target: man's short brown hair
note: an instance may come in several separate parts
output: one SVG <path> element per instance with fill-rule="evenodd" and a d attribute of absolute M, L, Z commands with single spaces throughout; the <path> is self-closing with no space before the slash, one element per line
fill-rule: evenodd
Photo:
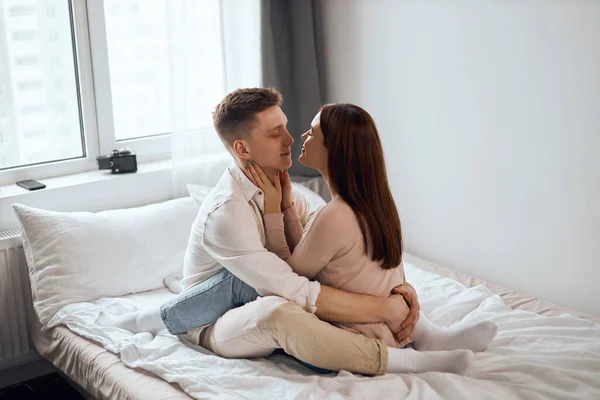
<path fill-rule="evenodd" d="M 274 106 L 281 106 L 283 101 L 281 93 L 275 89 L 271 88 L 248 88 L 236 90 L 228 94 L 217 106 L 213 115 L 213 121 L 217 132 L 222 142 L 230 148 L 235 140 L 248 137 L 246 135 L 251 131 L 256 120 L 256 114 Z"/>

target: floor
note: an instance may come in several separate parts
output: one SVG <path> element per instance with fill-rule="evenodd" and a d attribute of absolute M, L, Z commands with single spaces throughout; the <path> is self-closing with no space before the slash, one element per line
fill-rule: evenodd
<path fill-rule="evenodd" d="M 84 397 L 72 387 L 69 384 L 66 380 L 57 373 L 52 373 L 23 382 L 15 385 L 0 389 L 0 400 L 27 400 L 50 399 L 73 400 L 84 400 Z"/>

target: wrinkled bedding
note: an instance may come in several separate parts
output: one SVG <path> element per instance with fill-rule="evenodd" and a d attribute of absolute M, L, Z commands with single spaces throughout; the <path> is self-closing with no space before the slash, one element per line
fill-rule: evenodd
<path fill-rule="evenodd" d="M 98 399 L 166 399 L 209 398 L 213 399 L 268 398 L 305 399 L 309 398 L 394 399 L 424 398 L 429 399 L 600 399 L 600 321 L 500 287 L 406 254 L 405 265 L 407 279 L 418 291 L 422 309 L 435 322 L 441 325 L 461 324 L 490 319 L 499 325 L 499 334 L 487 351 L 476 355 L 474 366 L 467 376 L 438 373 L 412 374 L 391 374 L 379 377 L 364 377 L 343 371 L 336 374 L 316 375 L 285 356 L 274 356 L 266 360 L 229 360 L 216 357 L 209 352 L 165 332 L 155 337 L 148 333 L 136 334 L 116 328 L 96 326 L 95 319 L 100 311 L 119 314 L 147 307 L 155 307 L 173 295 L 167 288 L 123 297 L 69 305 L 60 310 L 49 323 L 50 329 L 36 336 L 34 340 L 37 350 Z"/>

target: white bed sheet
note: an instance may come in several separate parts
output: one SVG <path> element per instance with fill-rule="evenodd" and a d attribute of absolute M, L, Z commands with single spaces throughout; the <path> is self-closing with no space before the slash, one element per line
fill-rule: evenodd
<path fill-rule="evenodd" d="M 407 278 L 418 290 L 423 311 L 435 322 L 441 325 L 491 320 L 499 325 L 499 334 L 486 352 L 476 354 L 474 366 L 467 376 L 439 373 L 411 374 L 391 374 L 379 377 L 365 377 L 343 371 L 337 374 L 316 375 L 286 357 L 276 356 L 266 360 L 229 360 L 218 357 L 203 349 L 184 342 L 166 332 L 155 337 L 148 333 L 135 335 L 122 329 L 96 326 L 95 319 L 100 311 L 118 314 L 158 305 L 173 295 L 165 289 L 120 298 L 104 299 L 91 303 L 80 303 L 66 306 L 50 321 L 49 326 L 64 324 L 78 334 L 101 344 L 110 351 L 119 355 L 127 366 L 148 371 L 169 382 L 177 383 L 186 393 L 195 398 L 228 399 L 252 398 L 321 399 L 417 399 L 600 399 L 600 324 L 584 320 L 568 314 L 548 317 L 521 310 L 512 310 L 483 285 L 467 288 L 454 280 L 416 268 L 408 262 L 405 266 Z"/>

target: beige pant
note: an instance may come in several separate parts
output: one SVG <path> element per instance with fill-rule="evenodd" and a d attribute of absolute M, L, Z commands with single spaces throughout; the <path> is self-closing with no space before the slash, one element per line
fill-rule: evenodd
<path fill-rule="evenodd" d="M 266 296 L 245 305 L 229 311 L 208 328 L 200 328 L 189 331 L 187 335 L 192 341 L 222 357 L 229 358 L 255 358 L 268 357 L 274 350 L 281 348 L 287 353 L 305 362 L 318 367 L 336 371 L 342 370 L 369 375 L 379 375 L 386 372 L 388 351 L 383 341 L 347 331 L 320 320 L 315 315 L 305 311 L 294 303 L 275 296 Z"/>

